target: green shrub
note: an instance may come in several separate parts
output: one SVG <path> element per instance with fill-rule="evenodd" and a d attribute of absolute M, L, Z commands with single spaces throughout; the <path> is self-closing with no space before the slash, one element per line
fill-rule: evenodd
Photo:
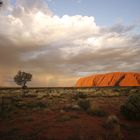
<path fill-rule="evenodd" d="M 134 120 L 140 120 L 140 94 L 132 94 L 134 95 L 130 95 L 127 100 L 121 107 L 120 109 L 122 114 L 129 119 Z"/>
<path fill-rule="evenodd" d="M 78 102 L 78 104 L 81 108 L 82 109 L 86 111 L 90 108 L 90 104 L 89 100 L 85 99 L 80 99 Z"/>

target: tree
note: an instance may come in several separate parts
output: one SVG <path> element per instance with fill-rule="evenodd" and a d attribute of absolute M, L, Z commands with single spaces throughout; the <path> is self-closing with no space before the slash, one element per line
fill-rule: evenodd
<path fill-rule="evenodd" d="M 0 8 L 3 4 L 3 1 L 0 0 Z"/>
<path fill-rule="evenodd" d="M 18 86 L 19 85 L 22 86 L 22 90 L 23 89 L 27 88 L 26 83 L 30 81 L 31 81 L 32 77 L 32 74 L 24 72 L 19 71 L 17 74 L 16 76 L 15 74 L 14 80 Z"/>

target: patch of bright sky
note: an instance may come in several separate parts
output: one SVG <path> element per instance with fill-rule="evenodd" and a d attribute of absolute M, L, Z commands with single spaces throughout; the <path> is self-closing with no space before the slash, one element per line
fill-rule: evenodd
<path fill-rule="evenodd" d="M 97 25 L 105 26 L 115 24 L 113 23 L 118 23 L 133 24 L 136 20 L 140 19 L 140 0 L 46 0 L 50 9 L 55 13 L 53 14 L 59 15 L 57 16 L 62 16 L 66 14 L 71 15 L 76 15 L 91 16 L 95 17 L 95 18 Z"/>
<path fill-rule="evenodd" d="M 16 2 L 16 0 L 11 0 L 11 2 L 14 6 Z"/>

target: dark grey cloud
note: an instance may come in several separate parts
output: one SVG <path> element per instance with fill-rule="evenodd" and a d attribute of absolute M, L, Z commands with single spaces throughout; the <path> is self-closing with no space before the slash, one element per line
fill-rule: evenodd
<path fill-rule="evenodd" d="M 127 26 L 120 24 L 115 24 L 117 25 L 113 25 L 110 29 L 109 28 L 110 32 L 123 33 L 129 32 L 133 30 L 133 29 L 137 27 L 135 25 L 131 25 Z"/>
<path fill-rule="evenodd" d="M 109 27 L 101 27 L 101 33 L 108 33 L 108 32 L 121 34 L 125 34 L 130 32 L 136 29 L 137 28 L 139 28 L 139 25 L 137 24 L 126 25 L 119 23 L 117 24 L 115 24 Z"/>

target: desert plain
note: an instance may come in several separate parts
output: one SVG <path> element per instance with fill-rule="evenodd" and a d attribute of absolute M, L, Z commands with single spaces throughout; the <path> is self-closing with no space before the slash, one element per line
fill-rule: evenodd
<path fill-rule="evenodd" d="M 140 120 L 130 120 L 123 116 L 120 110 L 121 105 L 123 105 L 130 95 L 135 94 L 140 94 L 140 87 L 88 87 L 80 88 L 76 87 L 56 88 L 41 88 L 30 88 L 26 91 L 26 95 L 22 96 L 22 90 L 19 88 L 0 88 L 0 140 L 114 140 L 118 139 L 114 136 L 108 137 L 109 135 L 113 135 L 112 129 L 105 127 L 106 120 L 109 116 L 114 115 L 118 118 L 119 124 L 119 129 L 120 139 L 125 140 L 139 140 L 140 136 Z M 89 110 L 90 107 L 93 110 Z"/>

